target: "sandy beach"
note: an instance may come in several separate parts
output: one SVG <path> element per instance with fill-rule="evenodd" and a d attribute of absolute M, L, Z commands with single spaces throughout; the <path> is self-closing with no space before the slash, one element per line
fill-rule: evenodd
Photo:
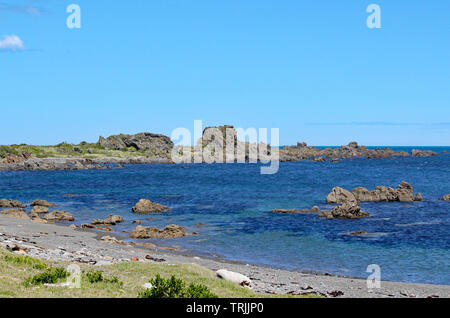
<path fill-rule="evenodd" d="M 123 262 L 128 262 L 137 257 L 139 261 L 148 262 L 158 261 L 162 264 L 194 263 L 214 271 L 221 269 L 226 269 L 244 274 L 252 279 L 255 292 L 262 294 L 297 294 L 312 293 L 328 297 L 346 297 L 383 298 L 390 297 L 394 298 L 435 297 L 446 298 L 450 297 L 450 286 L 444 285 L 413 284 L 407 283 L 382 281 L 379 289 L 367 289 L 366 280 L 362 279 L 305 273 L 225 261 L 218 259 L 211 259 L 189 255 L 157 248 L 151 248 L 127 244 L 118 244 L 102 241 L 101 237 L 108 235 L 122 239 L 121 235 L 82 229 L 74 229 L 67 226 L 35 223 L 28 220 L 22 220 L 0 215 L 0 246 L 10 249 L 14 247 L 27 255 L 44 260 L 60 261 L 98 265 L 105 265 Z M 150 255 L 152 260 L 146 260 L 145 255 Z"/>

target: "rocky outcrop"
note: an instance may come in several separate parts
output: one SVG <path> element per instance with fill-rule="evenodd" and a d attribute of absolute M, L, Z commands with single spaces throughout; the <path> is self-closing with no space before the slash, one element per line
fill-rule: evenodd
<path fill-rule="evenodd" d="M 323 161 L 324 159 L 328 159 L 336 161 L 336 159 L 371 158 L 382 158 L 403 157 L 411 155 L 405 151 L 395 151 L 390 148 L 382 148 L 370 149 L 365 146 L 361 146 L 356 142 L 351 142 L 347 145 L 336 148 L 329 148 L 321 149 L 314 147 L 309 147 L 305 142 L 300 142 L 295 146 L 285 146 L 280 149 L 280 161 L 299 161 L 304 160 Z M 439 154 L 432 151 L 426 150 L 413 150 L 412 155 L 417 157 L 420 156 L 434 156 Z"/>
<path fill-rule="evenodd" d="M 369 216 L 369 213 L 361 210 L 360 206 L 358 201 L 346 201 L 340 205 L 335 207 L 330 211 L 324 211 L 318 214 L 320 217 L 324 217 L 328 219 L 338 218 L 351 219 L 360 218 Z"/>
<path fill-rule="evenodd" d="M 34 200 L 31 204 L 31 206 L 50 207 L 54 207 L 57 206 L 53 203 L 47 202 L 49 201 L 44 200 L 36 199 L 38 200 Z"/>
<path fill-rule="evenodd" d="M 146 133 L 140 133 L 133 135 L 122 134 L 118 135 L 113 135 L 106 138 L 100 137 L 98 143 L 100 145 L 107 149 L 118 150 L 122 150 L 127 149 L 131 147 L 138 150 L 155 155 L 164 156 L 169 156 L 174 145 L 170 138 L 164 135 L 145 132 Z"/>
<path fill-rule="evenodd" d="M 0 199 L 0 208 L 26 208 L 26 205 L 22 204 L 20 201 L 9 199 Z"/>
<path fill-rule="evenodd" d="M 186 230 L 184 227 L 173 224 L 167 226 L 162 230 L 155 228 L 146 227 L 138 225 L 135 230 L 133 230 L 130 236 L 132 238 L 144 239 L 149 238 L 171 238 L 182 237 L 186 236 Z"/>
<path fill-rule="evenodd" d="M 446 195 L 439 199 L 439 200 L 446 201 L 450 201 L 450 194 L 448 194 Z"/>
<path fill-rule="evenodd" d="M 422 201 L 422 196 L 419 192 L 414 196 L 414 188 L 408 183 L 404 181 L 395 189 L 390 187 L 382 186 L 378 186 L 373 190 L 369 191 L 369 190 L 363 187 L 358 187 L 352 190 L 354 197 L 358 200 L 362 202 L 368 201 L 377 202 L 385 201 L 386 202 L 391 202 L 396 201 L 405 202 Z"/>
<path fill-rule="evenodd" d="M 25 212 L 25 211 L 26 210 L 13 208 L 14 209 L 7 209 L 2 211 L 1 214 L 4 215 L 15 218 L 24 219 L 30 219 L 30 218 Z"/>
<path fill-rule="evenodd" d="M 48 213 L 43 216 L 43 219 L 49 221 L 74 221 L 75 219 L 73 215 L 65 211 L 51 211 L 53 212 Z"/>
<path fill-rule="evenodd" d="M 100 220 L 102 219 L 94 219 L 91 224 L 94 225 L 116 225 L 116 224 L 124 222 L 124 220 L 122 216 L 118 215 L 110 215 L 105 218 L 106 219 Z"/>
<path fill-rule="evenodd" d="M 439 154 L 433 151 L 429 150 L 421 150 L 413 149 L 412 152 L 412 156 L 417 157 L 425 157 L 434 156 L 438 156 Z"/>
<path fill-rule="evenodd" d="M 169 207 L 158 203 L 152 202 L 146 199 L 142 199 L 138 201 L 138 202 L 132 209 L 132 213 L 142 214 L 159 213 L 164 212 L 170 209 Z"/>
<path fill-rule="evenodd" d="M 340 187 L 334 187 L 331 192 L 326 198 L 326 202 L 331 204 L 342 203 L 340 202 L 351 201 L 356 201 L 354 194 Z"/>

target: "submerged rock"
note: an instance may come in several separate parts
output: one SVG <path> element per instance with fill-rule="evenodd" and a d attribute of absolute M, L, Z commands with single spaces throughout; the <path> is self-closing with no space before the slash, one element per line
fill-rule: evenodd
<path fill-rule="evenodd" d="M 171 224 L 167 226 L 162 230 L 156 228 L 152 228 L 139 225 L 132 232 L 130 236 L 132 238 L 144 239 L 147 238 L 171 238 L 182 237 L 186 236 L 186 231 L 185 227 L 176 225 L 175 224 Z"/>
<path fill-rule="evenodd" d="M 74 221 L 75 219 L 73 215 L 65 211 L 51 211 L 53 212 L 48 213 L 43 216 L 43 219 L 49 221 Z"/>
<path fill-rule="evenodd" d="M 132 208 L 132 212 L 135 213 L 139 214 L 160 213 L 166 211 L 170 209 L 169 207 L 158 203 L 152 202 L 146 199 L 142 199 L 138 201 L 138 203 Z"/>
<path fill-rule="evenodd" d="M 318 213 L 320 212 L 320 208 L 318 206 L 314 206 L 310 209 L 300 209 L 302 210 L 294 209 L 273 209 L 272 212 L 277 213 L 295 214 L 300 213 Z"/>
<path fill-rule="evenodd" d="M 0 199 L 0 208 L 26 208 L 26 205 L 22 204 L 21 202 L 17 200 L 7 199 Z"/>
<path fill-rule="evenodd" d="M 14 208 L 12 209 L 7 209 L 2 211 L 1 214 L 11 217 L 15 218 L 24 219 L 30 219 L 30 218 L 25 212 L 25 210 L 21 209 Z"/>
<path fill-rule="evenodd" d="M 53 207 L 57 206 L 53 203 L 47 202 L 49 201 L 44 200 L 36 199 L 38 200 L 34 200 L 31 204 L 31 206 L 35 206 L 48 207 Z"/>
<path fill-rule="evenodd" d="M 356 201 L 354 194 L 340 187 L 334 187 L 327 197 L 326 200 L 327 203 L 339 203 L 347 201 Z"/>

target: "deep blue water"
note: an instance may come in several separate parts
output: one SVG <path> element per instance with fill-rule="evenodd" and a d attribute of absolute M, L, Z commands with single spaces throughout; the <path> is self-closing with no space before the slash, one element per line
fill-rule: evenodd
<path fill-rule="evenodd" d="M 279 171 L 276 175 L 260 175 L 258 164 L 234 164 L 188 165 L 190 169 L 181 169 L 179 165 L 130 165 L 118 170 L 0 172 L 0 198 L 10 198 L 26 201 L 38 198 L 51 201 L 75 215 L 77 225 L 112 213 L 124 216 L 126 222 L 117 228 L 118 232 L 133 229 L 132 220 L 150 218 L 144 225 L 161 227 L 173 223 L 186 226 L 190 232 L 197 231 L 199 235 L 167 240 L 148 240 L 161 245 L 183 247 L 187 252 L 200 255 L 210 255 L 255 264 L 302 270 L 308 270 L 361 277 L 367 277 L 366 269 L 369 264 L 379 264 L 383 280 L 445 284 L 450 284 L 450 203 L 437 200 L 450 192 L 450 155 L 444 154 L 438 157 L 344 160 L 336 163 L 316 162 L 281 163 Z M 354 220 L 324 220 L 313 214 L 282 215 L 270 212 L 275 208 L 310 208 L 314 205 L 326 208 L 325 197 L 335 185 L 350 189 L 359 186 L 371 188 L 380 185 L 396 187 L 403 179 L 412 184 L 424 197 L 424 202 L 402 203 L 361 203 L 363 209 L 371 213 L 371 217 Z M 138 216 L 131 213 L 131 208 L 141 197 L 171 206 L 171 211 L 164 214 Z M 346 234 L 357 229 L 376 234 L 369 237 L 357 237 Z M 75 197 L 64 197 L 67 193 L 79 195 Z M 204 227 L 194 227 L 199 222 L 205 223 Z M 435 148 L 441 152 L 445 148 Z"/>

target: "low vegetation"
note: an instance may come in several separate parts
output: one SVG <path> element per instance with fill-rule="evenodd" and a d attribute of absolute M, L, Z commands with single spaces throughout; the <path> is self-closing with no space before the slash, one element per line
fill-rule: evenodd
<path fill-rule="evenodd" d="M 80 288 L 70 288 L 62 286 L 45 285 L 63 283 L 72 277 L 65 270 L 71 263 L 43 261 L 26 256 L 18 255 L 7 251 L 0 247 L 0 297 L 37 297 L 41 298 L 50 297 L 86 297 L 90 298 L 101 297 L 125 297 L 129 298 L 163 296 L 170 295 L 196 297 L 246 298 L 261 297 L 295 297 L 288 295 L 262 295 L 227 281 L 216 278 L 215 273 L 203 267 L 193 264 L 173 264 L 145 262 L 126 262 L 113 265 L 97 266 L 77 263 L 82 272 Z M 145 290 L 143 285 L 150 281 L 156 289 Z M 169 291 L 163 287 L 169 285 Z M 181 280 L 182 289 L 178 288 Z"/>
<path fill-rule="evenodd" d="M 200 284 L 196 284 L 192 283 L 187 287 L 184 281 L 173 276 L 168 279 L 164 279 L 158 273 L 155 278 L 150 281 L 152 288 L 142 290 L 138 295 L 139 298 L 217 298 L 218 296 L 214 294 L 209 290 L 207 286 Z"/>

